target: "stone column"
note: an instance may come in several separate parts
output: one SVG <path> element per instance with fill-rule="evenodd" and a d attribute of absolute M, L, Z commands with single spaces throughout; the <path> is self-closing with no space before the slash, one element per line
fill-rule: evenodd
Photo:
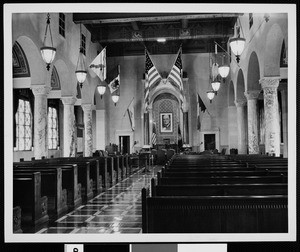
<path fill-rule="evenodd" d="M 183 144 L 189 144 L 189 131 L 188 116 L 188 112 L 183 112 Z"/>
<path fill-rule="evenodd" d="M 48 135 L 47 128 L 48 124 L 47 111 L 47 96 L 52 88 L 44 85 L 33 85 L 31 88 L 33 93 L 35 97 L 34 104 L 34 156 L 36 159 L 40 159 L 43 157 L 48 157 Z"/>
<path fill-rule="evenodd" d="M 148 145 L 150 144 L 149 141 L 149 113 L 147 112 L 148 113 L 144 113 L 144 145 Z"/>
<path fill-rule="evenodd" d="M 288 156 L 288 121 L 287 104 L 287 90 L 282 90 L 279 92 L 281 92 L 282 110 L 282 114 L 283 138 L 284 147 L 283 150 L 283 157 L 287 158 Z"/>
<path fill-rule="evenodd" d="M 249 154 L 259 154 L 258 130 L 258 124 L 257 103 L 257 99 L 259 95 L 260 91 L 249 91 L 244 93 L 247 99 L 248 127 L 248 144 Z"/>
<path fill-rule="evenodd" d="M 92 157 L 93 155 L 93 140 L 92 121 L 92 105 L 90 104 L 83 104 L 81 105 L 84 112 L 84 122 L 85 136 L 84 141 L 85 139 L 84 146 L 84 156 L 87 157 Z"/>
<path fill-rule="evenodd" d="M 266 153 L 269 153 L 271 155 L 280 156 L 280 130 L 279 117 L 278 102 L 277 89 L 279 85 L 279 79 L 276 77 L 266 77 L 262 79 L 261 78 L 260 83 L 264 92 L 264 103 L 265 125 L 265 143 Z"/>
<path fill-rule="evenodd" d="M 65 157 L 74 157 L 75 155 L 76 149 L 75 151 L 76 146 L 76 142 L 75 135 L 76 126 L 74 110 L 74 105 L 77 99 L 75 97 L 71 96 L 66 96 L 61 98 L 64 105 L 64 115 L 63 126 L 64 124 L 63 135 L 64 142 L 63 155 Z"/>
<path fill-rule="evenodd" d="M 246 142 L 246 120 L 246 115 L 245 111 L 246 101 L 236 101 L 235 103 L 237 110 L 237 121 L 238 139 L 238 153 L 241 154 L 245 154 L 247 153 Z"/>

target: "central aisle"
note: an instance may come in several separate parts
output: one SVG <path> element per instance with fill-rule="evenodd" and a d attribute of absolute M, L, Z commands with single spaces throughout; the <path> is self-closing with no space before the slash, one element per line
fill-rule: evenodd
<path fill-rule="evenodd" d="M 79 207 L 75 210 L 69 213 L 55 221 L 55 226 L 44 228 L 36 233 L 124 233 L 131 234 L 142 233 L 142 213 L 141 190 L 144 187 L 150 187 L 150 182 L 151 178 L 156 177 L 157 172 L 161 170 L 162 166 L 155 166 L 150 168 L 150 172 L 145 173 L 143 168 L 137 171 L 129 177 L 120 182 L 106 191 L 98 195 L 92 199 L 86 204 Z"/>

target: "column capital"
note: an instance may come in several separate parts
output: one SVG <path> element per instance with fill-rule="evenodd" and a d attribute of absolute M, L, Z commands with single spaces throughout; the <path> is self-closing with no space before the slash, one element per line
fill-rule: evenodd
<path fill-rule="evenodd" d="M 78 99 L 72 96 L 62 96 L 61 99 L 64 105 L 74 105 L 76 102 L 77 100 Z"/>
<path fill-rule="evenodd" d="M 252 100 L 257 99 L 261 91 L 259 90 L 255 90 L 251 91 L 248 91 L 244 92 L 245 97 L 246 95 L 247 100 Z"/>
<path fill-rule="evenodd" d="M 259 80 L 259 82 L 261 85 L 263 89 L 268 88 L 278 88 L 280 79 L 280 77 L 263 77 L 263 78 Z"/>
<path fill-rule="evenodd" d="M 93 110 L 94 106 L 95 105 L 90 104 L 86 103 L 88 104 L 81 104 L 82 109 L 86 112 L 91 111 Z"/>
<path fill-rule="evenodd" d="M 36 85 L 32 85 L 31 88 L 32 91 L 35 96 L 42 95 L 48 95 L 50 91 L 52 88 L 43 84 L 40 84 Z"/>
<path fill-rule="evenodd" d="M 245 101 L 241 100 L 235 100 L 234 102 L 236 107 L 244 107 L 247 103 L 247 101 L 243 100 Z"/>

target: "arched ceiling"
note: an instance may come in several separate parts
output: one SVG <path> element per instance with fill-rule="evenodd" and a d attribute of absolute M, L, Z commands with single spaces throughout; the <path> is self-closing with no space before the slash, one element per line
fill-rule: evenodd
<path fill-rule="evenodd" d="M 83 23 L 91 33 L 93 42 L 98 42 L 101 46 L 111 48 L 107 52 L 107 57 L 114 56 L 139 55 L 144 54 L 145 45 L 151 54 L 173 54 L 177 52 L 180 45 L 182 44 L 183 53 L 199 53 L 212 52 L 214 49 L 214 42 L 221 44 L 228 41 L 229 37 L 233 37 L 233 28 L 238 16 L 243 14 L 233 13 L 175 13 L 82 13 L 73 13 L 73 21 L 78 24 Z M 156 42 L 159 37 L 166 38 L 166 42 L 162 43 Z"/>

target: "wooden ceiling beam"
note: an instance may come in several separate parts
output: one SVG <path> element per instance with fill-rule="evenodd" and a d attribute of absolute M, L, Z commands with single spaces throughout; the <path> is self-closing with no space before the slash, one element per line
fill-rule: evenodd
<path fill-rule="evenodd" d="M 150 22 L 165 21 L 169 21 L 187 19 L 205 19 L 228 18 L 236 18 L 241 15 L 244 15 L 241 13 L 217 13 L 187 14 L 181 15 L 183 14 L 181 14 L 169 16 L 155 16 L 155 12 L 152 17 L 147 16 L 145 17 L 141 16 L 137 16 L 122 18 L 101 18 L 101 13 L 99 13 L 99 18 L 95 17 L 97 16 L 96 13 L 92 19 L 88 19 L 88 14 L 84 15 L 81 15 L 73 19 L 74 23 L 91 24 L 98 24 L 121 23 L 128 23 L 140 21 L 141 22 Z"/>

